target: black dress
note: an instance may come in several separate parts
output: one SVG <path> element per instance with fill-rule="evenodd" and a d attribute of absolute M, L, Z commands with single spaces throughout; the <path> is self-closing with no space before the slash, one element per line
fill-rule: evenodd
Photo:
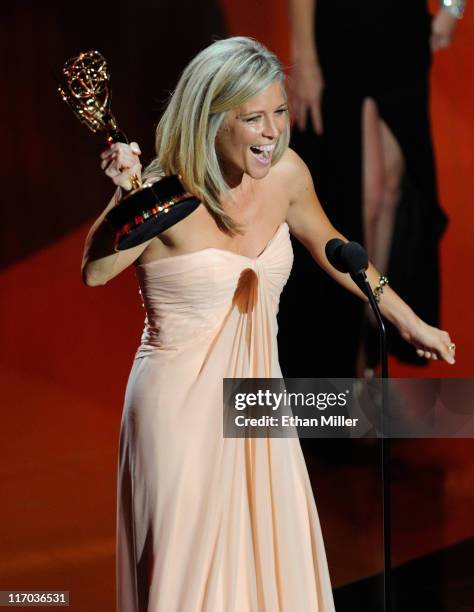
<path fill-rule="evenodd" d="M 412 0 L 408 5 L 397 0 L 316 0 L 315 28 L 318 53 L 325 83 L 322 101 L 324 135 L 318 138 L 309 128 L 304 132 L 294 131 L 291 145 L 302 157 L 310 168 L 320 200 L 333 225 L 350 239 L 363 243 L 362 204 L 362 110 L 364 98 L 370 97 L 375 100 L 380 114 L 398 141 L 404 156 L 405 172 L 402 181 L 402 193 L 397 211 L 388 270 L 379 272 L 388 274 L 391 285 L 422 319 L 433 325 L 438 325 L 439 296 L 438 243 L 446 225 L 446 217 L 439 205 L 429 119 L 429 73 L 431 61 L 430 40 L 431 19 L 425 0 Z M 306 250 L 294 240 L 295 262 L 291 278 L 281 300 L 279 321 L 280 358 L 284 376 L 354 376 L 356 353 L 364 327 L 363 302 L 339 286 L 316 266 Z M 394 329 L 389 329 L 389 350 L 401 360 L 411 363 L 422 363 L 412 346 L 403 341 Z M 314 348 L 312 355 L 302 355 L 297 344 L 303 333 Z M 377 355 L 377 337 L 372 333 L 371 353 L 374 361 Z"/>

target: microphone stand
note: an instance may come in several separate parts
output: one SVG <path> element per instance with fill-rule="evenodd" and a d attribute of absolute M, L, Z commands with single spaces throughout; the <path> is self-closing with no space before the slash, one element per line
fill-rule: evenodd
<path fill-rule="evenodd" d="M 382 423 L 382 433 L 381 442 L 382 464 L 383 510 L 383 533 L 384 555 L 384 579 L 383 583 L 384 599 L 384 612 L 392 612 L 392 586 L 391 563 L 391 508 L 390 485 L 390 438 L 388 432 L 389 421 L 387 412 L 388 402 L 387 404 L 388 360 L 386 330 L 376 301 L 364 270 L 350 276 L 367 297 L 377 321 L 379 331 L 382 389 L 381 403 Z"/>
<path fill-rule="evenodd" d="M 346 243 L 339 238 L 333 238 L 326 243 L 325 251 L 327 259 L 339 272 L 348 273 L 360 289 L 367 297 L 376 318 L 379 330 L 380 344 L 380 354 L 382 370 L 381 376 L 382 388 L 381 400 L 382 428 L 381 442 L 382 446 L 382 470 L 383 504 L 384 577 L 383 585 L 384 595 L 384 612 L 392 612 L 392 577 L 391 572 L 390 487 L 390 439 L 388 434 L 389 428 L 388 401 L 388 361 L 386 331 L 379 309 L 365 272 L 369 264 L 367 253 L 361 245 L 355 242 Z"/>

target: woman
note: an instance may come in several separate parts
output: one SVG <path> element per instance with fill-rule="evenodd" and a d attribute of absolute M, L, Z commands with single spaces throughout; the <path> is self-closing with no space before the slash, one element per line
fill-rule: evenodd
<path fill-rule="evenodd" d="M 389 277 L 392 286 L 424 320 L 436 326 L 439 319 L 438 243 L 446 225 L 446 217 L 439 204 L 429 121 L 429 80 L 432 52 L 450 45 L 465 0 L 440 0 L 438 13 L 431 18 L 427 0 L 414 0 L 408 4 L 392 0 L 289 0 L 293 64 L 291 88 L 297 128 L 291 144 L 308 164 L 329 216 L 342 232 L 350 231 L 353 240 L 363 240 L 374 265 Z M 342 320 L 349 310 L 354 312 L 354 304 L 308 270 L 312 263 L 296 249 L 294 270 L 326 292 L 332 312 L 340 309 Z M 325 342 L 330 337 L 336 346 L 342 338 L 350 343 L 347 368 L 341 372 L 341 363 L 335 350 L 331 375 L 349 375 L 360 341 L 361 317 L 360 325 L 338 330 L 328 326 L 326 338 L 321 334 L 318 341 Z M 402 361 L 422 365 L 424 361 L 390 329 L 389 349 Z M 281 330 L 290 333 L 294 307 L 289 306 L 287 314 L 283 304 Z M 300 313 L 299 326 L 305 326 L 305 317 Z M 374 364 L 377 356 L 371 355 L 369 361 Z M 378 343 L 375 337 L 375 352 L 378 356 Z"/>
<path fill-rule="evenodd" d="M 187 188 L 203 202 L 190 216 L 147 243 L 120 253 L 112 252 L 113 236 L 108 232 L 103 216 L 118 201 L 115 197 L 87 234 L 82 270 L 88 286 L 102 285 L 134 263 L 146 312 L 145 329 L 131 371 L 126 392 L 120 441 L 117 547 L 118 609 L 123 612 L 271 611 L 302 612 L 335 610 L 319 521 L 299 441 L 295 438 L 244 439 L 222 438 L 222 378 L 281 377 L 276 342 L 278 301 L 293 264 L 289 231 L 305 244 L 317 263 L 346 288 L 360 295 L 350 278 L 331 269 L 323 250 L 328 239 L 341 236 L 330 224 L 317 200 L 308 170 L 299 157 L 288 148 L 289 123 L 283 71 L 276 57 L 253 39 L 238 37 L 216 42 L 197 55 L 186 68 L 158 126 L 156 141 L 157 156 L 144 173 L 147 181 L 178 172 Z M 453 362 L 449 334 L 424 324 L 394 292 L 387 288 L 380 303 L 383 312 L 420 351 Z M 130 189 L 130 176 L 141 173 L 138 145 L 115 144 L 102 154 L 102 168 L 118 187 Z M 367 276 L 376 285 L 379 273 L 371 265 Z"/>

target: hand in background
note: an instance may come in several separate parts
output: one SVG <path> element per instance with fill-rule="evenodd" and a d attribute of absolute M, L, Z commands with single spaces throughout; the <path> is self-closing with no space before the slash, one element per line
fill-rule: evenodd
<path fill-rule="evenodd" d="M 451 45 L 458 22 L 458 19 L 441 8 L 432 20 L 430 45 L 433 52 L 449 47 Z"/>
<path fill-rule="evenodd" d="M 289 88 L 291 108 L 298 128 L 302 131 L 306 128 L 307 118 L 309 112 L 312 127 L 315 133 L 322 134 L 323 128 L 321 109 L 321 100 L 324 83 L 321 70 L 317 62 L 313 61 L 297 61 L 293 66 L 288 82 Z"/>
<path fill-rule="evenodd" d="M 107 176 L 111 178 L 114 184 L 128 190 L 132 188 L 130 177 L 136 176 L 140 181 L 141 177 L 141 166 L 139 158 L 141 152 L 138 144 L 135 142 L 128 144 L 118 142 L 112 144 L 109 148 L 101 153 L 101 167 Z"/>

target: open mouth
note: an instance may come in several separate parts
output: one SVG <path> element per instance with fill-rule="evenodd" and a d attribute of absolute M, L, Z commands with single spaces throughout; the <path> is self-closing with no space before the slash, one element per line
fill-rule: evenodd
<path fill-rule="evenodd" d="M 271 162 L 272 155 L 275 145 L 273 144 L 271 145 L 251 145 L 250 149 L 253 155 L 257 160 L 266 165 Z"/>

